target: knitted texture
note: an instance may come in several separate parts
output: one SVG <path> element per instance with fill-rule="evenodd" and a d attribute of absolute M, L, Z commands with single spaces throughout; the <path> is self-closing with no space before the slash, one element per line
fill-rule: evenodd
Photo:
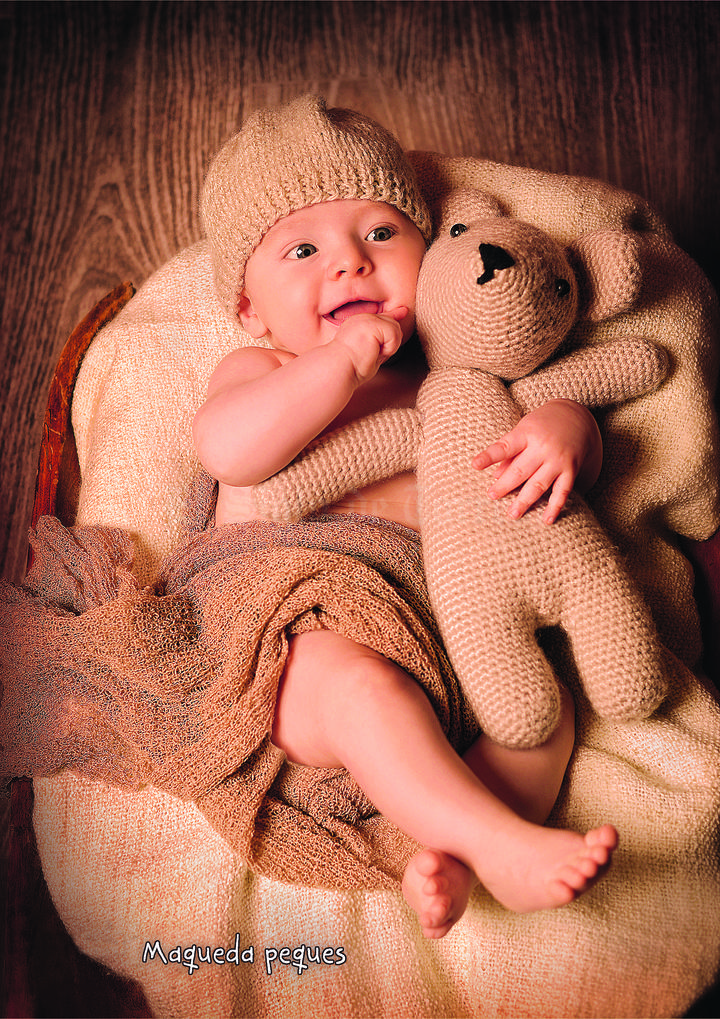
<path fill-rule="evenodd" d="M 419 415 L 415 408 L 391 408 L 357 420 L 310 443 L 288 467 L 253 487 L 253 506 L 261 517 L 281 522 L 294 522 L 375 482 L 402 472 L 416 470 L 422 433 Z M 633 398 L 654 389 L 670 370 L 666 352 L 651 341 L 639 338 L 611 340 L 600 347 L 574 352 L 512 383 L 509 392 L 520 410 L 525 414 L 553 399 L 570 399 L 593 409 Z"/>
<path fill-rule="evenodd" d="M 486 494 L 493 476 L 470 467 L 473 454 L 518 423 L 520 416 L 501 382 L 481 372 L 439 368 L 431 373 L 417 400 L 424 432 L 417 466 L 423 550 L 428 587 L 445 645 L 465 692 L 483 730 L 496 741 L 508 746 L 527 747 L 545 742 L 559 719 L 559 695 L 555 675 L 537 640 L 538 628 L 560 624 L 569 636 L 577 668 L 591 704 L 601 717 L 623 722 L 647 716 L 660 704 L 668 688 L 665 670 L 651 617 L 621 560 L 584 502 L 572 495 L 560 519 L 550 527 L 542 522 L 544 500 L 518 521 L 508 518 L 506 500 L 493 501 Z"/>
<path fill-rule="evenodd" d="M 516 379 L 531 372 L 560 346 L 575 321 L 581 301 L 579 285 L 563 249 L 542 230 L 502 217 L 474 219 L 476 203 L 460 191 L 445 204 L 440 232 L 421 266 L 417 298 L 418 331 L 431 369 L 417 399 L 422 428 L 417 460 L 420 515 L 428 587 L 446 647 L 480 725 L 493 739 L 508 746 L 527 747 L 545 742 L 559 720 L 559 694 L 555 676 L 537 642 L 537 629 L 561 624 L 568 634 L 586 693 L 598 714 L 620 722 L 648 716 L 664 698 L 668 686 L 652 617 L 613 546 L 583 501 L 572 496 L 560 521 L 547 528 L 541 520 L 545 500 L 521 521 L 509 519 L 505 503 L 487 498 L 491 477 L 470 467 L 473 455 L 516 426 L 521 414 L 501 379 Z M 572 354 L 547 369 L 533 397 L 539 402 L 556 395 L 599 404 L 638 395 L 659 385 L 668 367 L 664 354 L 646 340 L 629 338 L 587 358 L 591 371 L 584 372 L 585 353 Z M 591 251 L 589 282 L 581 299 L 588 317 L 625 310 L 636 294 L 639 280 L 635 244 L 621 233 L 607 232 L 581 240 L 575 247 L 575 260 Z M 343 434 L 327 439 L 328 463 L 342 462 Z M 307 483 L 318 486 L 322 452 L 316 449 Z M 301 460 L 285 473 L 287 488 L 304 476 Z M 385 459 L 388 425 L 372 466 Z M 364 422 L 355 422 L 352 447 L 355 452 Z M 277 504 L 280 480 L 269 481 Z M 287 514 L 297 505 L 288 497 Z M 378 414 L 371 427 L 377 434 Z M 528 375 L 527 395 L 534 377 Z"/>
<path fill-rule="evenodd" d="M 333 432 L 319 438 L 308 446 L 300 459 L 252 490 L 256 512 L 263 518 L 293 522 L 325 505 L 333 504 L 349 493 L 379 480 L 416 469 L 417 451 L 420 435 L 420 424 L 415 408 L 394 408 L 354 421 L 341 430 L 341 437 Z"/>
<path fill-rule="evenodd" d="M 219 833 L 254 870 L 281 880 L 328 888 L 391 888 L 399 880 L 409 859 L 420 847 L 377 812 L 346 770 L 293 766 L 270 740 L 276 697 L 291 635 L 321 628 L 332 629 L 400 664 L 423 687 L 448 738 L 461 752 L 478 734 L 442 646 L 429 606 L 417 533 L 387 521 L 331 516 L 288 526 L 257 522 L 197 531 L 166 560 L 154 590 L 142 589 L 130 571 L 133 544 L 126 532 L 98 527 L 65 528 L 54 518 L 42 517 L 33 538 L 35 561 L 21 589 L 0 582 L 0 671 L 3 681 L 0 745 L 3 749 L 2 774 L 49 775 L 67 767 L 85 776 L 136 789 L 149 784 L 196 804 Z M 196 504 L 213 481 L 206 475 L 194 492 Z"/>
<path fill-rule="evenodd" d="M 240 131 L 226 142 L 214 159 L 207 174 L 201 200 L 202 223 L 210 243 L 217 294 L 230 313 L 235 314 L 238 297 L 243 289 L 246 260 L 275 221 L 306 206 L 334 200 L 363 199 L 390 204 L 409 217 L 428 241 L 431 230 L 430 216 L 412 170 L 395 138 L 385 128 L 368 118 L 349 110 L 328 109 L 324 100 L 308 93 L 283 106 L 258 110 L 248 118 Z"/>
<path fill-rule="evenodd" d="M 553 399 L 571 399 L 590 408 L 600 407 L 621 402 L 651 391 L 669 372 L 669 360 L 666 351 L 652 342 L 639 337 L 629 341 L 625 339 L 612 340 L 598 347 L 575 352 L 512 383 L 509 387 L 510 394 L 522 412 L 526 413 Z"/>

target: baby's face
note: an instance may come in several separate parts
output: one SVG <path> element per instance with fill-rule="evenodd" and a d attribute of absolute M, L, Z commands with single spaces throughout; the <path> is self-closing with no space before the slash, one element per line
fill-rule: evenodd
<path fill-rule="evenodd" d="M 333 340 L 342 321 L 352 314 L 361 312 L 382 313 L 406 306 L 408 313 L 401 321 L 404 341 L 411 337 L 415 324 L 415 296 L 418 273 L 425 250 L 424 239 L 412 221 L 390 205 L 362 200 L 341 200 L 308 206 L 279 220 L 266 234 L 247 262 L 244 290 L 237 309 L 244 328 L 256 339 L 266 335 L 274 347 L 297 354 Z"/>

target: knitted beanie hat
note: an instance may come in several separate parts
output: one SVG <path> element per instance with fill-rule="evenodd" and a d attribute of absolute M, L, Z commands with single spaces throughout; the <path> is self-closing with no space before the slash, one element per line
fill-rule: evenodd
<path fill-rule="evenodd" d="M 328 109 L 322 98 L 306 93 L 286 105 L 258 110 L 249 117 L 238 134 L 229 139 L 214 158 L 206 177 L 201 202 L 201 217 L 210 246 L 217 294 L 232 315 L 236 314 L 238 298 L 243 288 L 246 262 L 267 231 L 279 219 L 306 206 L 334 200 L 363 199 L 390 204 L 406 215 L 429 242 L 431 230 L 430 216 L 412 170 L 395 138 L 379 123 L 347 109 Z"/>

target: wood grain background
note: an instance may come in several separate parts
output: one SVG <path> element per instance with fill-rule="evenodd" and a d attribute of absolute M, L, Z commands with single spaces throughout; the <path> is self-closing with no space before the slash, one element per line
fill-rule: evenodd
<path fill-rule="evenodd" d="M 718 285 L 720 53 L 720 5 L 703 2 L 437 2 L 433 0 L 294 2 L 0 2 L 0 49 L 2 92 L 0 393 L 0 567 L 11 580 L 22 576 L 41 426 L 50 376 L 66 336 L 97 299 L 124 278 L 139 283 L 178 250 L 199 238 L 198 197 L 209 157 L 252 109 L 312 89 L 325 94 L 331 104 L 353 106 L 383 121 L 409 147 L 472 155 L 549 170 L 602 178 L 646 196 L 668 220 L 677 238 Z M 118 1002 L 100 1012 L 80 963 L 63 955 L 64 977 L 38 991 L 37 1014 L 121 1014 Z"/>

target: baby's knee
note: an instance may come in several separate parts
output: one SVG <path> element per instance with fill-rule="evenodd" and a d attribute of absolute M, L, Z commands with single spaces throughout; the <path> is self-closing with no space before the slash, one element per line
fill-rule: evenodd
<path fill-rule="evenodd" d="M 272 730 L 272 741 L 287 753 L 290 760 L 315 767 L 338 767 L 343 757 L 337 741 L 353 722 L 361 727 L 388 710 L 399 716 L 409 696 L 422 696 L 420 688 L 407 673 L 373 649 L 359 644 L 332 631 L 317 630 L 291 638 L 288 659 L 279 685 Z"/>
<path fill-rule="evenodd" d="M 340 727 L 342 709 L 347 710 L 346 677 L 354 652 L 352 643 L 333 631 L 313 630 L 292 637 L 289 642 L 288 654 L 278 687 L 271 733 L 272 742 L 285 752 L 293 763 L 316 767 L 340 767 L 341 763 L 333 743 L 332 735 Z"/>
<path fill-rule="evenodd" d="M 283 677 L 283 686 L 299 686 L 309 688 L 327 704 L 339 700 L 347 707 L 348 703 L 359 703 L 371 699 L 394 697 L 399 692 L 417 684 L 405 671 L 371 647 L 359 643 L 332 630 L 314 630 L 291 639 L 289 653 Z"/>
<path fill-rule="evenodd" d="M 347 695 L 353 698 L 353 703 L 364 703 L 369 702 L 377 704 L 387 701 L 395 701 L 419 690 L 418 684 L 405 670 L 371 647 L 355 643 L 347 650 L 344 658 L 342 676 L 337 677 Z"/>
<path fill-rule="evenodd" d="M 387 660 L 372 648 L 362 645 L 338 632 L 326 629 L 316 629 L 294 636 L 290 640 L 286 671 L 295 671 L 307 669 L 313 673 L 316 679 L 321 679 L 325 673 L 335 682 L 338 678 L 338 665 L 354 673 L 355 666 L 359 669 L 381 667 Z"/>
<path fill-rule="evenodd" d="M 322 646 L 323 690 L 324 707 L 328 716 L 342 719 L 347 725 L 349 712 L 357 718 L 371 718 L 383 713 L 397 712 L 410 701 L 426 696 L 414 678 L 398 665 L 373 648 L 330 631 L 318 631 L 315 643 Z"/>

